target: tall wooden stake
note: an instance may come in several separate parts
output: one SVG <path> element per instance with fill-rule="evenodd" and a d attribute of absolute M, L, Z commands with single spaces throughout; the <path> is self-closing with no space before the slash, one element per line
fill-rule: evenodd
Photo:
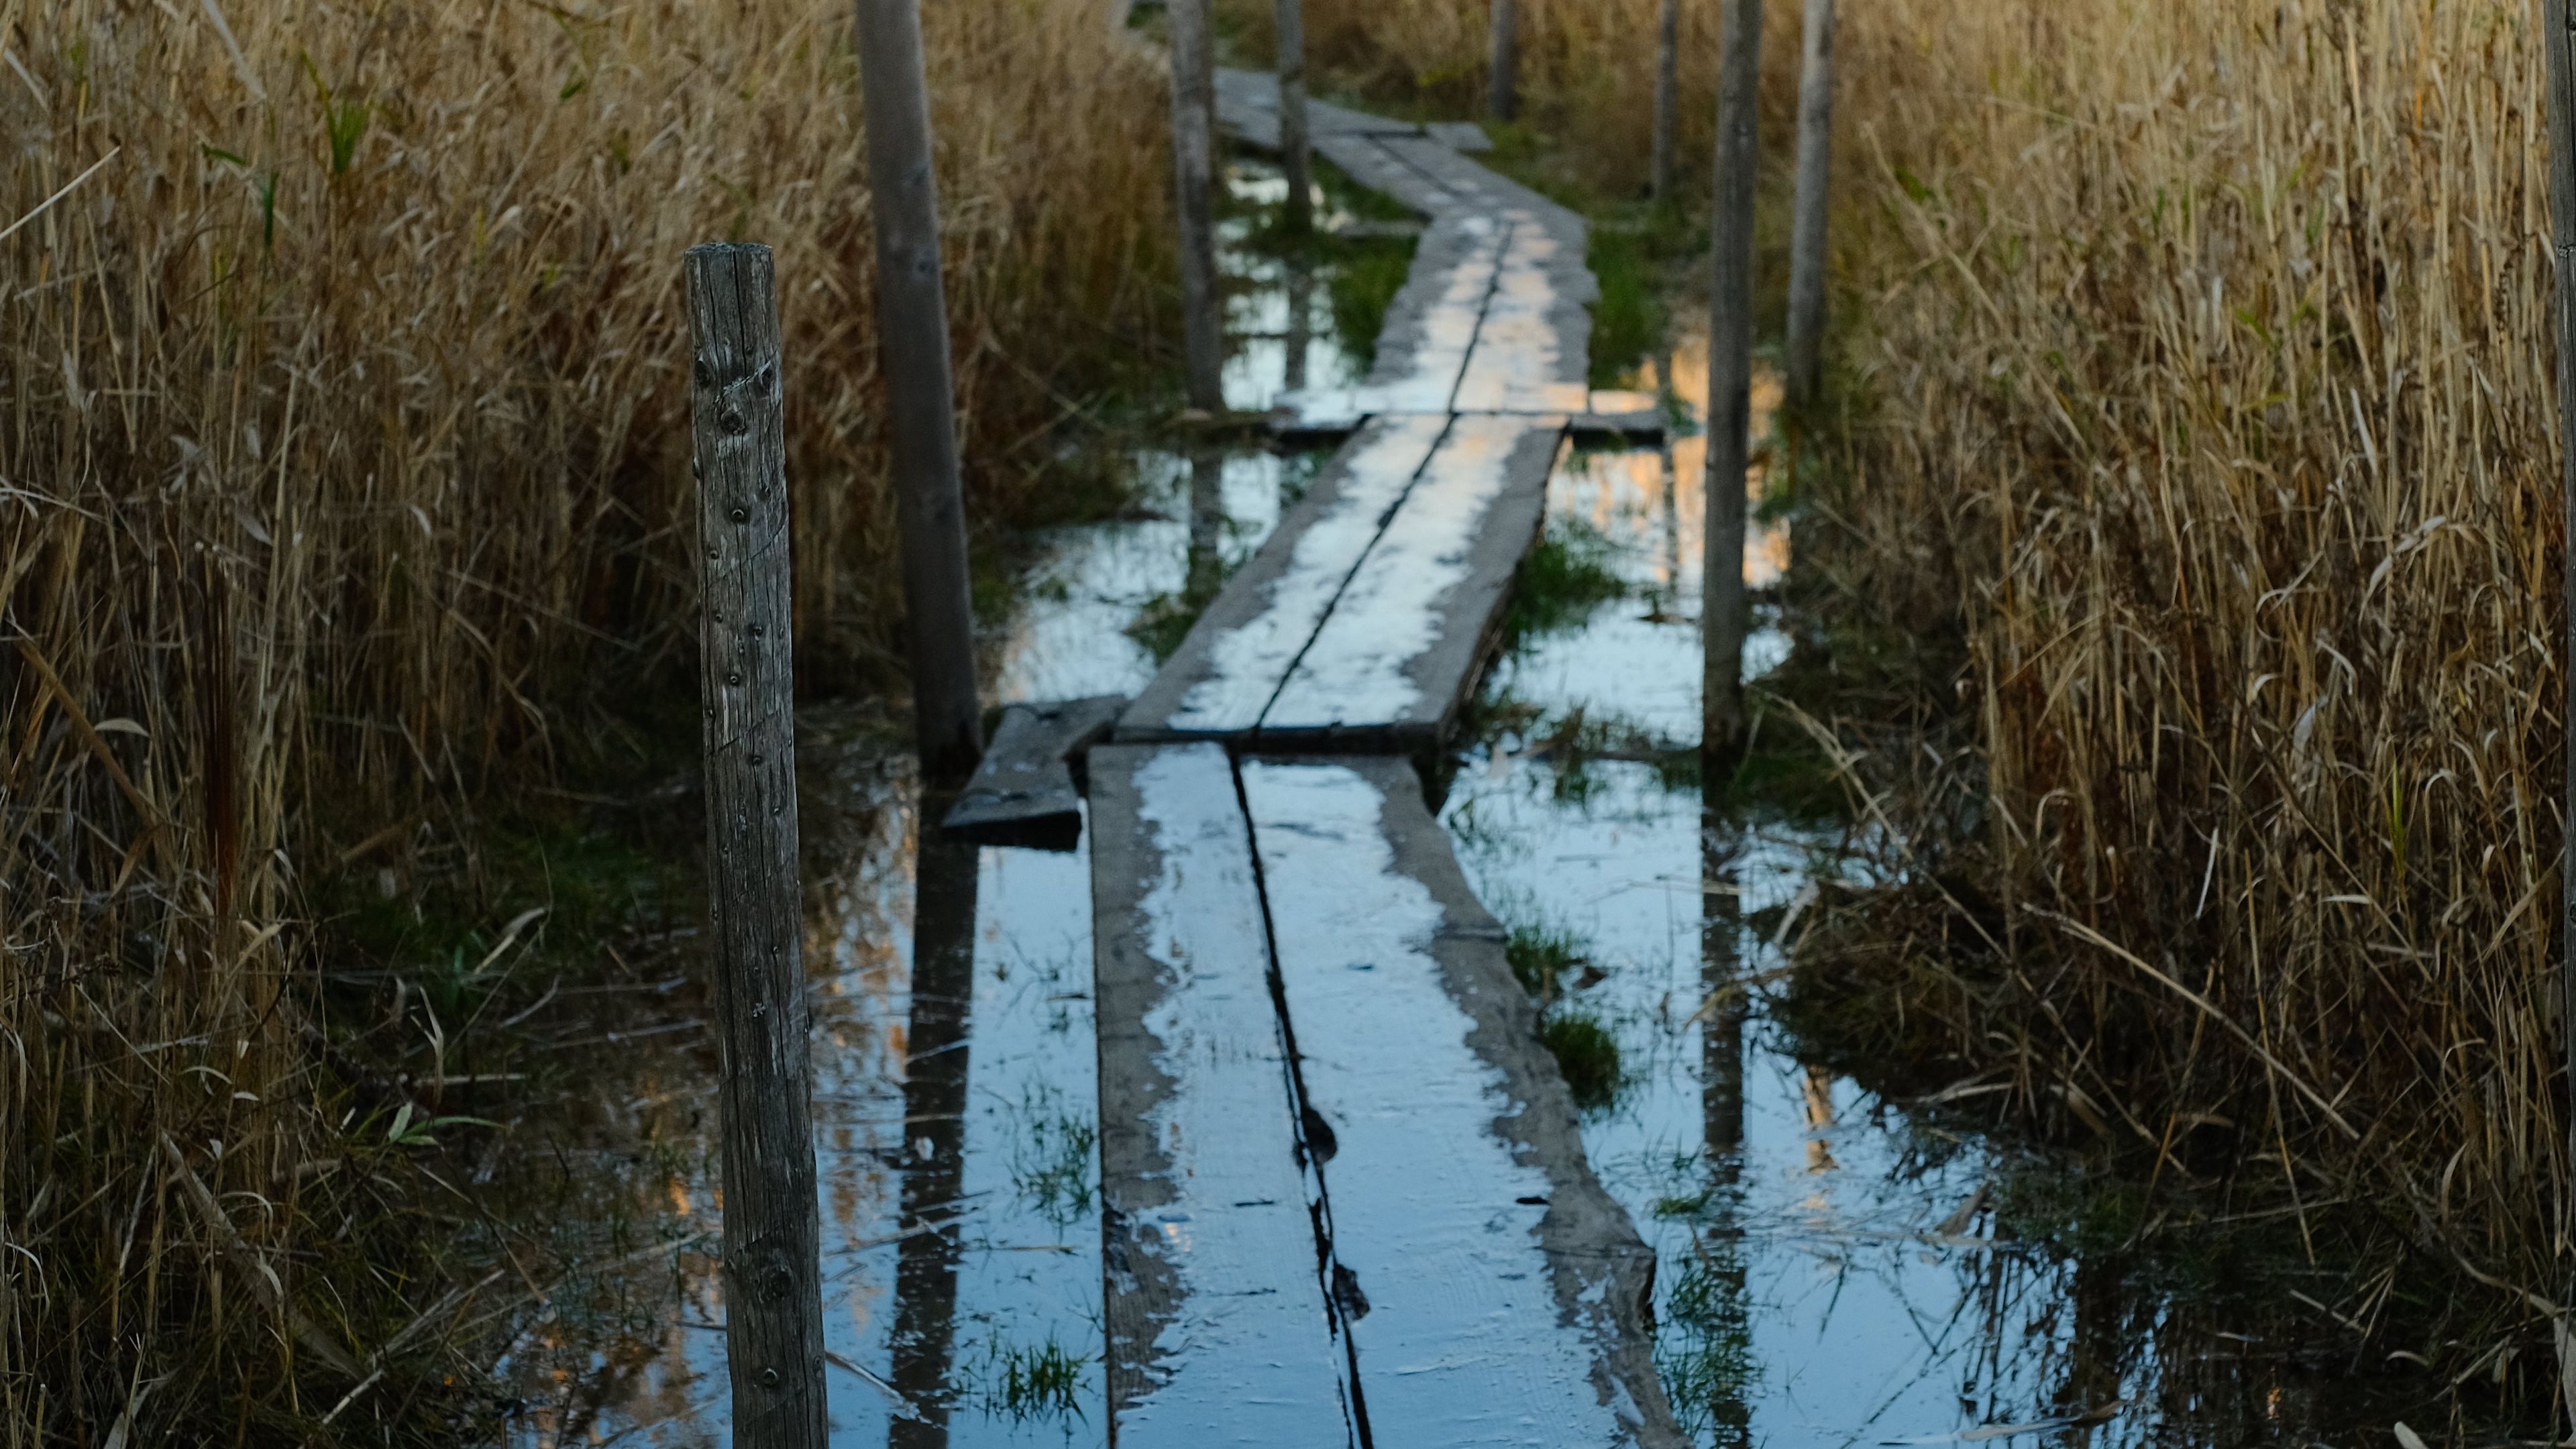
<path fill-rule="evenodd" d="M 876 247 L 880 356 L 888 387 L 889 429 L 902 553 L 918 746 L 925 775 L 935 782 L 958 782 L 971 774 L 982 748 L 951 363 L 928 103 L 917 0 L 857 0 L 856 23 Z"/>
<path fill-rule="evenodd" d="M 2570 0 L 2540 0 L 2548 83 L 2550 179 L 2558 311 L 2557 375 L 2560 415 L 2562 522 L 2565 538 L 2576 542 L 2576 30 L 2571 30 Z M 2561 960 L 2560 975 L 2562 1042 L 2569 1082 L 2576 1085 L 2576 552 L 2571 552 L 2562 579 L 2562 600 L 2570 633 L 2562 642 L 2565 695 L 2565 795 L 2562 806 L 2563 831 L 2572 843 L 2562 847 Z M 2570 1113 L 2569 1171 L 2576 1172 L 2576 1113 Z"/>
<path fill-rule="evenodd" d="M 1832 53 L 1836 0 L 1806 0 L 1797 141 L 1796 172 L 1787 339 L 1787 404 L 1792 418 L 1803 416 L 1816 400 L 1821 374 L 1822 334 L 1825 322 L 1825 275 L 1833 94 Z"/>
<path fill-rule="evenodd" d="M 802 924 L 793 725 L 789 510 L 785 478 L 780 333 L 771 252 L 758 245 L 704 245 L 687 252 L 684 268 L 692 337 L 691 396 L 702 566 L 702 688 L 722 1137 L 724 1290 L 735 1443 L 747 1449 L 823 1449 L 827 1436 L 815 1161 L 810 1118 L 809 1012 L 801 964 Z"/>
<path fill-rule="evenodd" d="M 1658 28 L 1658 61 L 1655 103 L 1651 183 L 1656 200 L 1668 200 L 1672 196 L 1676 173 L 1676 155 L 1679 100 L 1679 42 L 1680 0 L 1663 0 Z"/>
<path fill-rule="evenodd" d="M 1746 478 L 1750 454 L 1751 292 L 1761 0 L 1724 0 L 1713 223 L 1713 266 L 1705 503 L 1706 511 L 1702 625 L 1704 653 L 1703 753 L 1712 764 L 1729 765 L 1740 752 L 1746 730 L 1741 674 L 1748 611 L 1741 573 L 1747 522 Z"/>
<path fill-rule="evenodd" d="M 1288 194 L 1281 222 L 1290 234 L 1303 234 L 1312 227 L 1312 182 L 1305 77 L 1306 63 L 1302 19 L 1302 0 L 1275 0 L 1276 61 L 1280 146 Z"/>
<path fill-rule="evenodd" d="M 1214 227 L 1212 111 L 1214 88 L 1209 0 L 1168 0 L 1172 117 L 1177 208 L 1180 231 L 1184 318 L 1185 380 L 1190 407 L 1216 414 L 1224 410 L 1222 383 L 1223 350 Z"/>
<path fill-rule="evenodd" d="M 1490 0 L 1489 112 L 1495 120 L 1511 121 L 1517 112 L 1517 72 L 1518 50 L 1517 0 Z"/>

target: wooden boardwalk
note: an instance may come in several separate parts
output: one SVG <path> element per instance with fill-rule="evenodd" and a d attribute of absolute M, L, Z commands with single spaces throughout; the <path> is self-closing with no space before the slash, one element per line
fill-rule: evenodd
<path fill-rule="evenodd" d="M 1505 933 L 1472 895 L 1407 757 L 1445 742 L 1495 640 L 1514 576 L 1541 525 L 1549 473 L 1576 428 L 1645 426 L 1646 403 L 1586 388 L 1591 281 L 1581 218 L 1473 163 L 1452 144 L 1471 140 L 1318 104 L 1315 147 L 1347 172 L 1424 212 L 1427 231 L 1363 387 L 1288 400 L 1286 430 L 1349 436 L 1265 546 L 1232 577 L 1163 670 L 1087 757 L 1100 1058 L 1108 1380 L 1113 1444 L 1463 1449 L 1467 1446 L 1680 1446 L 1650 1351 L 1651 1253 L 1584 1161 L 1574 1107 L 1505 959 Z M 1004 814 L 1021 798 L 1061 813 L 1049 732 L 1021 726 L 1034 760 L 986 797 Z M 1276 141 L 1268 77 L 1225 73 L 1220 114 L 1247 141 Z"/>

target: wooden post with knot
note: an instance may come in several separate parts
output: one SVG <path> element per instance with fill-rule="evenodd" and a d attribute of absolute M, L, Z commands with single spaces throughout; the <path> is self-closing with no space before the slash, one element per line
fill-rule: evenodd
<path fill-rule="evenodd" d="M 789 506 L 785 479 L 781 342 L 772 256 L 764 245 L 720 244 L 691 248 L 684 265 L 692 337 L 691 396 L 701 556 L 702 677 L 709 878 L 720 1073 L 723 1263 L 734 1443 L 744 1449 L 823 1449 L 827 1436 L 815 1159 L 810 1116 L 809 1008 L 803 982 L 792 678 Z"/>

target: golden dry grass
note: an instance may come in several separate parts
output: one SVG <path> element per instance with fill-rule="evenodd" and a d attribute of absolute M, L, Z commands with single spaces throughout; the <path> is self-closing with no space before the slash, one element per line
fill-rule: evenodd
<path fill-rule="evenodd" d="M 2510 0 L 2427 6 L 2385 0 L 1889 2 L 1852 8 L 1846 74 L 1889 79 L 1849 90 L 1849 187 L 1884 219 L 1855 269 L 1867 325 L 1846 353 L 1869 418 L 1853 518 L 1893 566 L 1915 555 L 1935 520 L 1964 614 L 1985 772 L 1989 879 L 2021 951 L 2074 964 L 2016 1000 L 2113 1133 L 2159 1151 L 2202 1130 L 2298 1196 L 2375 1198 L 2465 1255 L 2539 1284 L 2566 1215 L 2555 983 L 2562 618 L 2543 94 L 2532 7 Z"/>
<path fill-rule="evenodd" d="M 1948 772 L 1943 817 L 1899 821 L 1961 899 L 1921 933 L 1863 943 L 1890 983 L 1942 976 L 1951 1049 L 2022 1069 L 2025 1103 L 2065 1103 L 2178 1173 L 2186 1160 L 2301 1200 L 2373 1200 L 2431 1250 L 2543 1288 L 2561 1276 L 2568 1185 L 2556 1008 L 2562 561 L 2542 77 L 2528 0 L 1873 0 L 1841 7 L 1836 249 L 1841 482 L 1815 499 L 1847 537 L 1824 551 L 1864 613 L 1963 640 L 1966 754 Z M 1525 0 L 1533 118 L 1589 176 L 1643 176 L 1652 0 Z M 1467 0 L 1311 0 L 1317 63 L 1344 85 L 1467 111 L 1480 98 L 1484 5 Z M 1716 3 L 1685 0 L 1684 158 L 1707 156 Z M 1765 150 L 1785 159 L 1799 6 L 1769 4 Z M 1921 752 L 1894 751 L 1867 767 L 1892 783 Z"/>
<path fill-rule="evenodd" d="M 691 653 L 681 251 L 698 240 L 740 236 L 776 247 L 787 331 L 800 661 L 810 681 L 898 679 L 871 313 L 871 247 L 847 6 L 738 3 L 328 5 L 68 0 L 0 10 L 0 227 L 0 330 L 0 1155 L 0 1441 L 14 1446 L 174 1430 L 299 1437 L 351 1387 L 329 1358 L 370 1359 L 439 1285 L 412 1281 L 399 1246 L 350 1244 L 390 1193 L 346 1119 L 348 1082 L 320 1065 L 309 886 L 442 804 L 539 772 L 576 716 L 633 709 Z M 1162 86 L 1151 58 L 1114 42 L 1094 0 L 977 0 L 928 7 L 971 509 L 986 520 L 1018 511 L 1074 402 L 1158 346 L 1164 298 Z"/>

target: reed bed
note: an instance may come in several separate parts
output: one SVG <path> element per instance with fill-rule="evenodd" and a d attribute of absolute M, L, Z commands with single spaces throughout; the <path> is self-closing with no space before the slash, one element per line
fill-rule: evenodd
<path fill-rule="evenodd" d="M 2022 1109 L 2136 1150 L 2159 1180 L 2271 1195 L 2287 1207 L 2366 1202 L 2434 1258 L 2555 1299 L 2566 1272 L 2569 1180 L 2555 993 L 2562 710 L 2559 501 L 2543 81 L 2528 0 L 1875 0 L 1841 7 L 1834 418 L 1800 546 L 1827 627 L 1941 699 L 1901 710 L 1902 729 L 1842 720 L 1893 881 L 1810 942 L 1810 958 L 1881 1001 L 1904 1000 L 1907 1031 Z M 1653 29 L 1649 0 L 1523 0 L 1533 120 L 1586 175 L 1643 177 Z M 1309 29 L 1328 83 L 1464 112 L 1480 100 L 1484 5 L 1459 0 L 1311 0 Z M 1799 6 L 1773 0 L 1766 59 L 1767 205 L 1782 209 Z M 1716 4 L 1684 3 L 1684 156 L 1707 156 Z"/>
<path fill-rule="evenodd" d="M 1890 2 L 1854 8 L 1845 46 L 1853 207 L 1864 207 L 1846 360 L 1864 476 L 1844 504 L 1879 578 L 1926 578 L 1954 597 L 1968 664 L 1957 688 L 1975 718 L 1978 825 L 1956 866 L 1981 898 L 1943 928 L 1977 963 L 1952 977 L 1956 1043 L 1968 1057 L 2020 1061 L 2025 1102 L 2051 1101 L 2186 1178 L 2197 1171 L 2287 1200 L 2373 1202 L 2432 1253 L 2557 1297 L 2568 1184 L 2555 999 L 2562 679 L 2553 287 L 2535 8 L 2508 0 L 2427 6 L 2380 0 Z"/>
<path fill-rule="evenodd" d="M 800 669 L 809 683 L 901 687 L 871 308 L 871 240 L 847 7 L 786 3 L 292 5 L 273 0 L 70 0 L 0 10 L 0 693 L 0 1426 L 6 1445 L 382 1437 L 453 1397 L 406 1378 L 398 1347 L 444 1327 L 414 1246 L 412 1148 L 322 1012 L 314 885 L 357 864 L 398 866 L 458 801 L 536 781 L 589 721 L 659 709 L 693 650 L 681 251 L 733 236 L 776 248 L 787 332 Z M 1044 464 L 1088 399 L 1165 346 L 1163 87 L 1152 58 L 1112 37 L 1095 0 L 975 0 L 927 7 L 971 512 L 986 525 L 1046 508 Z"/>

